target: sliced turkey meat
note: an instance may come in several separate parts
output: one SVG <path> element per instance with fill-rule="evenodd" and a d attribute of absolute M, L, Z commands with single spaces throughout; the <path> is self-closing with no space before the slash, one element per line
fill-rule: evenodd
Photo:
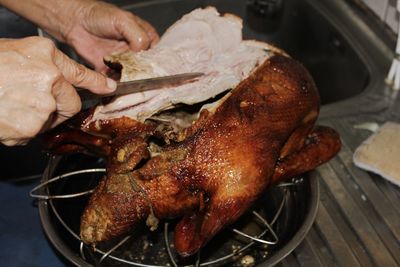
<path fill-rule="evenodd" d="M 191 72 L 201 72 L 206 74 L 194 82 L 186 84 L 173 88 L 161 89 L 121 96 L 106 105 L 101 105 L 97 107 L 89 123 L 98 120 L 106 120 L 125 116 L 142 122 L 158 112 L 172 108 L 179 104 L 195 104 L 214 97 L 222 92 L 235 87 L 244 79 L 259 65 L 276 52 L 283 53 L 268 44 L 256 41 L 242 41 L 242 21 L 239 17 L 229 14 L 221 16 L 214 7 L 209 7 L 204 9 L 196 9 L 179 20 L 168 29 L 155 47 L 149 50 L 140 52 L 129 52 L 111 55 L 105 59 L 110 65 L 121 64 L 121 81 L 125 81 Z"/>

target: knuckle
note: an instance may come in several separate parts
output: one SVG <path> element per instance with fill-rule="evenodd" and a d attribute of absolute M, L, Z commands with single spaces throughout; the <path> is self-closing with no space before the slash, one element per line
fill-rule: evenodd
<path fill-rule="evenodd" d="M 46 117 L 57 109 L 57 105 L 55 100 L 53 96 L 49 94 L 45 94 L 47 95 L 37 97 L 34 103 L 34 106 L 43 116 L 47 116 Z"/>
<path fill-rule="evenodd" d="M 55 49 L 55 45 L 53 41 L 48 38 L 44 37 L 36 36 L 27 37 L 27 38 L 32 44 L 32 45 L 43 51 L 52 51 Z"/>
<path fill-rule="evenodd" d="M 124 10 L 121 10 L 123 17 L 125 20 L 130 21 L 137 23 L 137 20 L 139 18 L 132 13 Z"/>
<path fill-rule="evenodd" d="M 7 146 L 13 146 L 17 143 L 16 142 L 15 140 L 6 140 L 1 142 L 3 143 L 3 144 Z"/>
<path fill-rule="evenodd" d="M 41 130 L 43 126 L 48 119 L 50 114 L 44 114 L 30 108 L 24 109 L 19 109 L 12 114 L 13 121 L 17 119 L 18 123 L 14 123 L 6 122 L 3 126 L 5 129 L 6 136 L 2 139 L 0 137 L 0 142 L 8 146 L 19 145 L 25 144 L 28 141 L 37 135 Z"/>
<path fill-rule="evenodd" d="M 125 10 L 117 9 L 114 14 L 120 18 L 121 19 L 116 20 L 116 23 L 126 23 L 126 21 L 129 21 L 134 20 L 134 16 L 135 17 L 132 13 Z"/>
<path fill-rule="evenodd" d="M 53 41 L 47 38 L 44 38 L 42 37 L 39 42 L 40 46 L 45 49 L 50 50 L 51 50 L 51 51 L 55 49 L 55 45 Z"/>
<path fill-rule="evenodd" d="M 88 73 L 86 67 L 80 64 L 77 64 L 75 68 L 73 73 L 75 81 L 80 84 L 86 80 L 87 78 Z"/>
<path fill-rule="evenodd" d="M 33 44 L 36 44 L 41 42 L 44 37 L 36 36 L 30 36 L 23 39 Z"/>
<path fill-rule="evenodd" d="M 49 114 L 50 114 L 56 111 L 57 110 L 57 106 L 56 102 L 54 98 L 50 98 L 52 99 L 49 99 L 46 105 L 44 105 L 43 109 L 44 113 Z"/>
<path fill-rule="evenodd" d="M 58 68 L 54 67 L 50 67 L 45 71 L 44 71 L 42 75 L 41 80 L 46 83 L 50 83 L 53 84 L 62 77 L 62 73 L 61 72 Z"/>
<path fill-rule="evenodd" d="M 42 127 L 43 123 L 44 125 L 45 120 L 44 120 L 38 116 L 34 115 L 35 116 L 30 116 L 29 121 L 20 125 L 17 130 L 19 138 L 22 139 L 28 139 L 32 138 L 37 135 Z"/>
<path fill-rule="evenodd" d="M 21 141 L 16 139 L 9 139 L 2 141 L 3 144 L 7 146 L 13 146 L 21 144 Z"/>
<path fill-rule="evenodd" d="M 34 121 L 33 119 L 32 127 L 26 127 L 25 129 L 26 137 L 31 138 L 37 135 L 40 131 L 43 126 L 43 125 L 49 116 L 45 116 L 42 114 L 38 115 L 40 116 L 35 116 Z"/>

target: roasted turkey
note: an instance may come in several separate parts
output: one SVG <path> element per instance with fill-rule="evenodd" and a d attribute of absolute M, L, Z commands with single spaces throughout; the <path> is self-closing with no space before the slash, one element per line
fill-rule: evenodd
<path fill-rule="evenodd" d="M 332 158 L 340 149 L 340 138 L 334 130 L 327 127 L 315 126 L 319 111 L 319 94 L 311 76 L 301 64 L 292 59 L 283 52 L 265 43 L 242 40 L 240 19 L 232 15 L 220 16 L 215 8 L 198 9 L 186 15 L 169 28 L 155 47 L 145 52 L 116 54 L 106 58 L 107 64 L 121 71 L 121 81 L 153 77 L 184 72 L 202 72 L 206 74 L 198 80 L 175 88 L 163 89 L 124 96 L 80 114 L 68 122 L 68 127 L 57 129 L 45 138 L 50 149 L 57 153 L 80 152 L 90 151 L 107 158 L 107 173 L 92 195 L 81 219 L 81 239 L 88 244 L 96 244 L 125 234 L 145 220 L 151 228 L 155 228 L 159 219 L 182 217 L 175 230 L 175 248 L 181 256 L 193 255 L 224 227 L 232 223 L 246 211 L 268 187 L 284 180 L 311 170 Z"/>

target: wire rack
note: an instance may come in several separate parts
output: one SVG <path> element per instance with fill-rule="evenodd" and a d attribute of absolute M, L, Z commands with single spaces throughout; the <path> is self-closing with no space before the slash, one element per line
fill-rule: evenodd
<path fill-rule="evenodd" d="M 85 179 L 86 174 L 94 174 L 99 177 L 103 176 L 106 170 L 103 168 L 94 168 L 77 170 L 68 172 L 52 177 L 55 166 L 49 166 L 44 175 L 42 182 L 31 190 L 30 196 L 41 201 L 46 201 L 58 222 L 71 236 L 79 242 L 79 253 L 82 260 L 90 262 L 88 255 L 92 258 L 92 254 L 96 254 L 98 258 L 96 265 L 102 265 L 105 260 L 128 266 L 150 267 L 175 266 L 217 266 L 235 261 L 239 262 L 238 266 L 253 266 L 256 260 L 251 256 L 245 254 L 252 248 L 256 249 L 262 246 L 264 250 L 265 248 L 278 245 L 280 241 L 276 229 L 278 220 L 285 208 L 286 200 L 288 196 L 288 188 L 298 186 L 303 183 L 303 178 L 293 178 L 290 182 L 282 183 L 276 186 L 282 191 L 281 199 L 272 214 L 269 214 L 270 220 L 265 219 L 265 215 L 255 210 L 250 210 L 251 220 L 259 226 L 258 233 L 247 233 L 241 229 L 231 227 L 228 238 L 237 239 L 238 237 L 243 241 L 241 246 L 236 246 L 224 255 L 220 255 L 215 258 L 202 260 L 201 256 L 202 250 L 193 258 L 193 262 L 189 263 L 179 264 L 179 260 L 177 255 L 173 249 L 173 245 L 170 239 L 171 231 L 170 222 L 165 222 L 161 235 L 163 236 L 163 243 L 167 256 L 165 262 L 156 265 L 144 263 L 139 260 L 133 260 L 128 257 L 124 257 L 120 255 L 116 255 L 119 249 L 131 239 L 136 238 L 135 234 L 131 234 L 124 237 L 119 240 L 106 250 L 98 247 L 90 247 L 83 243 L 79 236 L 63 218 L 59 211 L 55 202 L 67 199 L 74 199 L 89 195 L 95 190 L 93 189 L 86 190 L 79 192 L 56 194 L 52 194 L 50 185 L 71 179 Z M 58 164 L 54 162 L 50 164 Z"/>

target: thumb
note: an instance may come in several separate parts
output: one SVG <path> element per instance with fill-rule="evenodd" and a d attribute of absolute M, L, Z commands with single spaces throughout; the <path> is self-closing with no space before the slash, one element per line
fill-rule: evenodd
<path fill-rule="evenodd" d="M 60 51 L 56 49 L 54 55 L 53 59 L 54 63 L 58 68 L 63 75 L 64 79 L 71 84 L 77 87 L 81 87 L 89 90 L 95 93 L 101 94 L 104 93 L 108 93 L 115 90 L 117 85 L 115 81 L 99 73 L 89 69 L 82 65 L 74 61 L 68 57 Z"/>

